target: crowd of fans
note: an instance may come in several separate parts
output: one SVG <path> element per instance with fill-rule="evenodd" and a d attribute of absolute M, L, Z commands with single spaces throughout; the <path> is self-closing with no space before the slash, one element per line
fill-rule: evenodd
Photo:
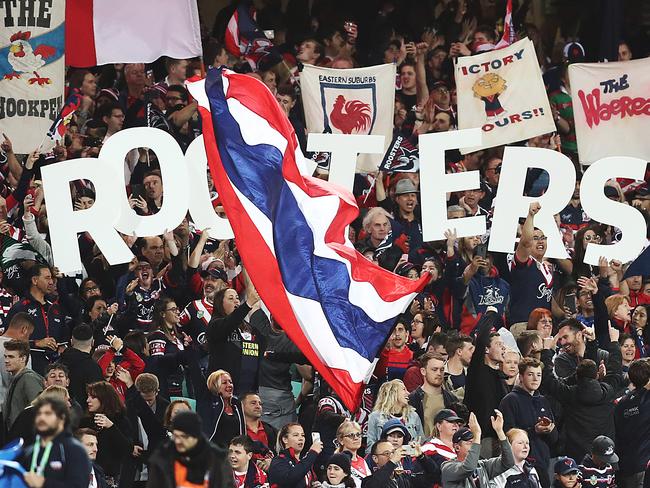
<path fill-rule="evenodd" d="M 79 88 L 83 99 L 68 127 L 65 140 L 49 154 L 14 155 L 11 134 L 3 135 L 0 222 L 4 250 L 0 294 L 1 407 L 3 444 L 24 438 L 24 481 L 30 488 L 53 487 L 362 487 L 527 488 L 642 487 L 650 456 L 650 276 L 625 276 L 628 264 L 601 259 L 597 267 L 582 262 L 587 244 L 613 244 L 621 238 L 618 228 L 589 220 L 578 198 L 581 172 L 575 138 L 567 64 L 602 57 L 592 31 L 602 25 L 588 22 L 602 6 L 581 14 L 576 25 L 556 2 L 514 2 L 517 34 L 534 40 L 558 131 L 519 143 L 561 151 L 573 160 L 579 177 L 572 200 L 555 218 L 571 259 L 546 259 L 546 237 L 533 223 L 540 206 L 532 202 L 511 255 L 486 251 L 487 235 L 458 238 L 452 227 L 441 242 L 422 242 L 418 173 L 357 175 L 354 190 L 362 212 L 348 232 L 358 251 L 380 266 L 413 280 L 428 272 L 431 280 L 396 323 L 356 412 L 350 412 L 281 329 L 282 317 L 269 317 L 241 263 L 235 241 L 211 239 L 209 229 L 196 229 L 189 214 L 179 226 L 163 235 L 140 238 L 122 236 L 137 258 L 128 264 L 110 267 L 88 233 L 78 235 L 84 269 L 74 276 L 59 274 L 52 257 L 40 167 L 70 158 L 97 156 L 105 140 L 126 127 L 148 126 L 168 131 L 184 149 L 202 132 L 198 111 L 183 82 L 221 64 L 259 78 L 275 94 L 305 150 L 306 131 L 299 93 L 302 64 L 349 68 L 386 62 L 397 64 L 394 131 L 417 144 L 417 134 L 454 130 L 457 118 L 452 59 L 495 48 L 503 2 L 441 0 L 429 2 L 378 2 L 372 8 L 326 2 L 290 2 L 284 13 L 272 2 L 257 14 L 261 28 L 273 31 L 273 40 L 284 61 L 261 72 L 225 51 L 222 38 L 234 4 L 219 11 L 211 34 L 205 33 L 203 60 L 166 59 L 151 65 L 131 64 L 68 70 L 68 88 Z M 481 187 L 448 195 L 449 218 L 485 215 L 489 225 L 500 174 L 503 146 L 464 155 L 447 151 L 447 172 L 480 170 Z M 129 152 L 124 163 L 130 206 L 140 215 L 156 214 L 164 199 L 164 184 L 155 153 L 145 148 Z M 611 180 L 604 191 L 609 199 L 633 206 L 649 220 L 650 186 L 647 181 Z M 642 51 L 644 6 L 631 25 L 621 23 L 615 45 L 620 61 L 648 55 Z M 75 210 L 91 208 L 95 197 L 92 185 L 80 179 L 71 186 Z M 540 196 L 549 182 L 545 172 L 529 172 L 525 195 Z M 313 155 L 320 163 L 315 175 L 327 179 L 326 155 Z M 215 212 L 224 211 L 207 172 Z M 624 26 L 635 39 L 618 42 Z"/>

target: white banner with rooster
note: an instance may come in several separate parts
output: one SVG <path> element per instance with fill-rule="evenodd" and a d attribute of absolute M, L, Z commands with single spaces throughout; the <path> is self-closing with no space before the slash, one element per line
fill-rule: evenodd
<path fill-rule="evenodd" d="M 53 122 L 57 117 L 63 104 L 65 70 L 64 65 L 64 51 L 65 1 L 47 2 L 40 0 L 22 0 L 19 7 L 13 2 L 1 2 L 0 7 L 0 15 L 5 22 L 0 33 L 0 133 L 6 134 L 12 142 L 14 153 L 28 153 L 39 148 Z"/>
<path fill-rule="evenodd" d="M 308 133 L 319 133 L 377 135 L 385 136 L 385 152 L 392 140 L 392 136 L 396 72 L 393 63 L 363 68 L 349 69 L 333 69 L 305 65 L 300 75 L 301 93 Z M 383 158 L 383 154 L 361 154 L 358 159 L 357 172 L 371 172 L 376 171 Z"/>

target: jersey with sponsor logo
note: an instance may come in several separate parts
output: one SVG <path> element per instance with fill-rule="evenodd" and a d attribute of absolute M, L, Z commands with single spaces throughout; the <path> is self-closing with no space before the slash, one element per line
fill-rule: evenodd
<path fill-rule="evenodd" d="M 511 275 L 511 295 L 509 323 L 527 322 L 530 312 L 537 307 L 551 310 L 551 302 L 553 291 L 553 268 L 551 264 L 544 261 L 540 262 L 530 257 L 524 262 L 519 262 L 515 255 L 509 264 Z"/>
<path fill-rule="evenodd" d="M 153 280 L 150 288 L 145 290 L 138 285 L 134 290 L 132 294 L 127 298 L 128 308 L 131 314 L 135 315 L 135 325 L 134 329 L 144 331 L 148 330 L 152 322 L 154 305 L 159 298 L 164 290 L 164 286 L 162 278 L 157 278 Z"/>
<path fill-rule="evenodd" d="M 182 313 L 180 319 L 180 324 L 184 332 L 191 336 L 192 340 L 204 347 L 206 343 L 206 337 L 205 333 L 213 313 L 213 305 L 204 298 L 199 300 L 195 300 L 189 303 Z"/>

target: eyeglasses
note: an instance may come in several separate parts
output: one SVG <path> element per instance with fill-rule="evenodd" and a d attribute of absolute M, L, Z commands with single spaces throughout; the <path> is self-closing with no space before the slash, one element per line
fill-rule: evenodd
<path fill-rule="evenodd" d="M 378 456 L 384 456 L 389 457 L 393 455 L 394 451 L 395 450 L 391 450 L 380 453 L 375 454 Z"/>
<path fill-rule="evenodd" d="M 533 240 L 536 241 L 546 241 L 547 239 L 547 237 L 545 236 L 533 236 Z"/>
<path fill-rule="evenodd" d="M 179 312 L 179 308 L 177 307 L 173 307 L 168 309 L 164 310 L 167 312 Z"/>
<path fill-rule="evenodd" d="M 362 436 L 362 434 L 358 432 L 354 432 L 352 433 L 346 434 L 342 437 L 345 437 L 353 439 L 360 439 Z"/>

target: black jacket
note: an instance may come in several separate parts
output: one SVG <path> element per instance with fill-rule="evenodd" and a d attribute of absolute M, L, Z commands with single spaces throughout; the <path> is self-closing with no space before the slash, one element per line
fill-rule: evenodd
<path fill-rule="evenodd" d="M 618 395 L 619 388 L 623 381 L 622 368 L 622 358 L 619 343 L 611 342 L 608 347 L 609 353 L 608 361 L 606 366 L 607 374 L 603 380 L 584 378 L 577 378 L 576 384 L 570 385 L 566 382 L 555 377 L 552 372 L 552 351 L 546 350 L 542 351 L 542 359 L 544 363 L 542 385 L 542 391 L 558 399 L 564 407 L 565 419 L 566 455 L 575 459 L 581 459 L 589 452 L 592 441 L 599 435 L 605 435 L 614 439 L 614 401 Z"/>
<path fill-rule="evenodd" d="M 208 488 L 234 488 L 234 482 L 232 471 L 226 458 L 226 453 L 204 439 L 201 439 L 199 448 L 194 450 L 190 457 L 199 456 L 203 459 L 195 458 L 194 462 L 203 464 L 202 468 L 207 474 L 209 479 Z M 147 486 L 153 488 L 176 488 L 174 467 L 178 454 L 172 441 L 166 441 L 150 456 Z"/>
<path fill-rule="evenodd" d="M 499 316 L 495 312 L 491 311 L 482 315 L 477 324 L 477 335 L 475 343 L 476 347 L 467 371 L 464 401 L 470 412 L 474 412 L 476 416 L 484 437 L 497 437 L 491 425 L 491 417 L 503 398 L 508 392 L 506 388 L 503 373 L 498 369 L 493 369 L 484 363 L 485 351 L 490 342 L 490 333 L 493 328 L 498 329 L 502 324 Z"/>
<path fill-rule="evenodd" d="M 48 461 L 43 474 L 46 480 L 43 488 L 88 488 L 91 464 L 84 447 L 68 431 L 64 431 L 54 438 Z M 28 471 L 30 470 L 34 444 L 24 450 L 19 462 Z M 40 462 L 44 450 L 40 448 L 40 454 L 36 463 Z"/>
<path fill-rule="evenodd" d="M 367 477 L 362 480 L 362 488 L 428 488 L 440 482 L 440 469 L 436 463 L 427 456 L 423 455 L 417 459 L 417 464 L 421 466 L 423 471 L 414 473 L 403 473 L 393 476 L 395 470 L 398 466 L 390 461 Z"/>
<path fill-rule="evenodd" d="M 80 421 L 80 428 L 90 428 L 97 431 L 98 449 L 96 462 L 103 468 L 107 476 L 119 476 L 123 462 L 130 456 L 133 451 L 133 429 L 125 414 L 107 417 L 114 423 L 111 427 L 106 429 L 98 429 L 94 421 L 94 416 L 91 414 Z"/>
<path fill-rule="evenodd" d="M 547 399 L 537 391 L 532 395 L 516 384 L 511 392 L 502 399 L 499 409 L 503 414 L 505 432 L 515 427 L 525 430 L 528 434 L 530 442 L 530 458 L 534 459 L 535 466 L 548 466 L 550 459 L 550 447 L 556 443 L 559 437 L 557 426 L 550 434 L 538 434 L 535 430 L 535 425 L 541 417 L 548 417 L 551 421 L 555 421 L 550 405 Z"/>
<path fill-rule="evenodd" d="M 620 400 L 616 406 L 614 417 L 616 429 L 616 450 L 619 456 L 619 470 L 622 475 L 627 476 L 644 471 L 647 463 L 650 458 L 650 389 L 640 388 L 631 392 Z"/>
<path fill-rule="evenodd" d="M 90 354 L 72 347 L 67 349 L 62 353 L 60 361 L 68 367 L 70 383 L 68 390 L 71 397 L 81 405 L 86 405 L 87 398 L 86 387 L 88 384 L 104 380 L 101 368 L 92 358 Z"/>
<path fill-rule="evenodd" d="M 409 401 L 410 405 L 414 407 L 416 411 L 419 416 L 423 426 L 424 426 L 424 410 L 423 401 L 425 393 L 421 385 L 409 395 Z M 451 408 L 451 405 L 459 401 L 457 397 L 452 393 L 447 390 L 443 384 L 442 390 L 443 400 L 445 408 Z"/>
<path fill-rule="evenodd" d="M 268 473 L 268 480 L 271 485 L 278 488 L 309 488 L 310 484 L 306 482 L 306 478 L 312 471 L 318 455 L 315 451 L 309 450 L 307 454 L 299 460 L 294 457 L 293 450 L 286 449 L 280 452 L 271 462 Z"/>

